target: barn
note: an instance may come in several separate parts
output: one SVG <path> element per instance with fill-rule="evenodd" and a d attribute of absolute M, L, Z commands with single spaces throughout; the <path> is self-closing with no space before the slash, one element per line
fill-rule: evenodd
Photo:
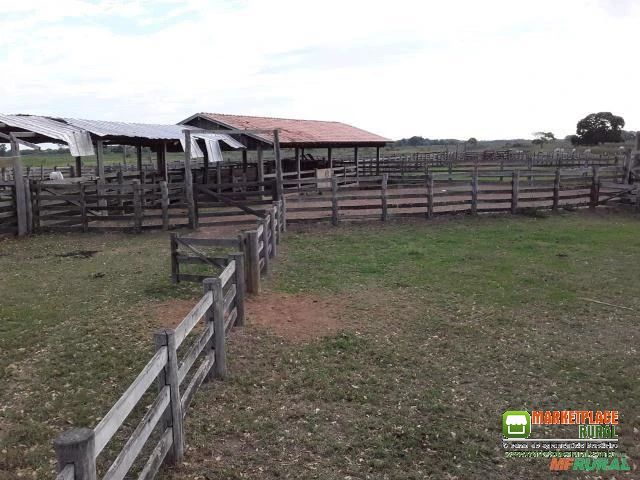
<path fill-rule="evenodd" d="M 380 149 L 392 140 L 341 122 L 331 121 L 309 120 L 212 113 L 196 113 L 179 123 L 201 129 L 218 131 L 231 130 L 268 131 L 279 130 L 279 147 L 283 150 L 282 157 L 283 176 L 301 178 L 305 173 L 315 177 L 316 171 L 322 169 L 330 169 L 335 167 L 334 154 L 337 149 L 341 152 L 349 151 L 355 168 L 359 160 L 359 150 L 365 148 L 374 148 L 378 159 L 380 155 Z M 246 172 L 249 164 L 255 165 L 255 179 L 263 182 L 265 172 L 273 172 L 275 168 L 273 159 L 263 153 L 273 148 L 273 136 L 265 133 L 247 133 L 232 136 L 246 147 L 242 152 L 242 161 Z"/>

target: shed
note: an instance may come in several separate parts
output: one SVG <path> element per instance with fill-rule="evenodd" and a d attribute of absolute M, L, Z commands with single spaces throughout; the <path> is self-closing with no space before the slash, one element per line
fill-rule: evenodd
<path fill-rule="evenodd" d="M 209 130 L 279 130 L 280 149 L 294 149 L 294 154 L 296 170 L 300 172 L 301 158 L 305 158 L 304 149 L 327 148 L 327 161 L 325 167 L 333 168 L 333 161 L 332 150 L 336 148 L 352 148 L 354 153 L 354 161 L 358 163 L 358 148 L 376 147 L 376 155 L 379 160 L 380 149 L 392 140 L 353 126 L 335 121 L 308 120 L 213 113 L 196 113 L 179 123 Z M 262 149 L 269 148 L 273 145 L 272 135 L 250 133 L 233 136 L 250 150 L 257 150 L 257 163 L 262 162 Z M 247 162 L 246 150 L 243 154 L 243 163 Z"/>
<path fill-rule="evenodd" d="M 22 144 L 34 146 L 39 143 L 55 143 L 68 145 L 72 156 L 76 157 L 76 172 L 81 172 L 82 161 L 80 157 L 96 155 L 99 174 L 103 178 L 102 149 L 104 144 L 128 145 L 136 147 L 139 171 L 142 163 L 142 147 L 148 147 L 157 154 L 158 171 L 166 177 L 166 152 L 184 151 L 184 129 L 195 129 L 195 127 L 169 124 L 154 124 L 132 123 L 30 115 L 0 115 L 0 136 L 8 140 L 19 139 Z M 213 162 L 222 160 L 221 149 L 243 149 L 243 145 L 228 135 L 210 133 L 199 133 L 191 136 L 191 158 L 201 158 L 206 157 Z"/>

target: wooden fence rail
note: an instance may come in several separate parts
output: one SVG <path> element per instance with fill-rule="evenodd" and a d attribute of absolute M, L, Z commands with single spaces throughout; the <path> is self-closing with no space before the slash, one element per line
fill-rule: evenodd
<path fill-rule="evenodd" d="M 73 429 L 62 434 L 54 443 L 58 461 L 58 480 L 97 480 L 96 460 L 130 415 L 153 384 L 157 384 L 157 395 L 113 462 L 101 477 L 106 480 L 129 478 L 129 471 L 143 451 L 154 431 L 158 430 L 158 439 L 144 464 L 136 474 L 138 479 L 148 480 L 154 478 L 165 459 L 174 464 L 181 462 L 184 454 L 183 420 L 195 393 L 203 382 L 215 378 L 223 379 L 226 374 L 226 335 L 234 325 L 242 325 L 244 321 L 244 254 L 232 254 L 219 275 L 203 280 L 204 294 L 191 311 L 175 329 L 164 329 L 154 334 L 155 353 L 129 387 L 94 429 Z M 178 350 L 190 334 L 196 335 L 180 359 Z M 203 326 L 194 334 L 199 323 Z"/>
<path fill-rule="evenodd" d="M 258 221 L 255 229 L 242 231 L 237 238 L 197 238 L 182 236 L 172 233 L 170 237 L 171 265 L 171 276 L 174 283 L 185 281 L 200 282 L 211 276 L 208 270 L 215 272 L 226 267 L 230 257 L 222 255 L 212 256 L 199 250 L 199 246 L 209 249 L 230 249 L 244 256 L 244 276 L 248 293 L 260 293 L 260 274 L 268 274 L 270 267 L 270 262 L 277 254 L 282 232 L 286 230 L 285 212 L 284 203 L 281 201 L 273 203 L 270 209 L 264 211 L 264 216 Z M 184 273 L 182 265 L 197 265 L 204 266 L 208 269 L 207 273 Z"/>
<path fill-rule="evenodd" d="M 527 208 L 549 208 L 554 210 L 587 206 L 593 208 L 634 189 L 619 182 L 615 167 L 601 168 L 594 167 L 589 169 L 555 169 L 535 172 L 525 171 L 482 171 L 476 168 L 469 172 L 430 172 L 425 175 L 400 178 L 384 174 L 379 177 L 361 177 L 357 183 L 344 183 L 334 176 L 327 187 L 324 181 L 318 180 L 316 188 L 307 188 L 303 193 L 287 195 L 288 221 L 293 223 L 330 219 L 334 226 L 343 220 L 366 219 L 380 219 L 384 221 L 394 217 L 423 215 L 429 218 L 436 214 L 467 212 L 473 214 L 502 211 L 516 213 Z"/>

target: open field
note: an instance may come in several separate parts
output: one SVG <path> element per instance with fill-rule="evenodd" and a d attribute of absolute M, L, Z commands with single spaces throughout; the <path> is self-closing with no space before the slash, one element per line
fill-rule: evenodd
<path fill-rule="evenodd" d="M 637 401 L 640 372 L 637 361 L 638 299 L 640 227 L 636 216 L 570 215 L 539 219 L 505 217 L 394 225 L 357 226 L 289 234 L 269 288 L 285 302 L 299 295 L 307 304 L 299 319 L 311 316 L 317 329 L 318 310 L 324 313 L 328 325 L 344 324 L 344 330 L 320 340 L 307 337 L 301 344 L 286 321 L 276 325 L 277 337 L 251 325 L 235 337 L 231 354 L 233 378 L 226 384 L 202 393 L 188 424 L 191 461 L 168 478 L 336 478 L 539 478 L 548 476 L 548 460 L 505 459 L 500 440 L 502 412 L 512 409 L 620 409 L 620 450 L 638 460 L 640 419 Z M 633 308 L 636 312 L 587 302 L 581 296 Z M 546 437 L 559 431 L 545 430 Z"/>
<path fill-rule="evenodd" d="M 18 473 L 25 478 L 48 478 L 54 465 L 51 441 L 62 431 L 73 426 L 94 426 L 118 398 L 148 359 L 153 348 L 151 334 L 167 320 L 173 319 L 172 312 L 156 308 L 168 299 L 190 298 L 202 290 L 194 285 L 174 286 L 169 278 L 169 243 L 166 234 L 132 235 L 41 235 L 24 240 L 0 240 L 0 371 L 4 384 L 0 392 L 0 479 L 15 479 Z"/>
<path fill-rule="evenodd" d="M 548 475 L 548 460 L 504 459 L 501 440 L 501 416 L 505 410 L 620 410 L 620 450 L 636 461 L 640 456 L 638 336 L 640 227 L 637 214 L 556 214 L 547 218 L 503 217 L 463 218 L 297 230 L 287 234 L 266 291 L 248 305 L 248 326 L 232 333 L 229 356 L 230 379 L 203 386 L 191 408 L 185 428 L 188 446 L 184 465 L 164 473 L 161 478 L 425 478 L 538 478 Z M 187 312 L 200 292 L 198 285 L 176 287 L 170 284 L 167 234 L 123 235 L 41 235 L 22 241 L 11 240 L 0 243 L 2 307 L 0 311 L 0 369 L 7 385 L 0 392 L 0 478 L 48 478 L 53 466 L 52 438 L 71 425 L 94 426 L 149 358 L 151 332 Z M 634 309 L 629 311 L 582 300 L 586 297 Z"/>

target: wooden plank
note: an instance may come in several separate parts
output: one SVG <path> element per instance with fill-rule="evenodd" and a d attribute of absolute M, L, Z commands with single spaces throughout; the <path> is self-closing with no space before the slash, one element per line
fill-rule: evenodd
<path fill-rule="evenodd" d="M 225 320 L 224 324 L 225 328 L 225 332 L 227 332 L 234 326 L 238 315 L 237 310 L 237 308 L 235 308 L 225 316 Z"/>
<path fill-rule="evenodd" d="M 199 301 L 190 312 L 180 323 L 175 329 L 176 346 L 179 347 L 187 336 L 198 322 L 202 318 L 213 303 L 213 298 L 211 294 L 207 292 Z"/>
<path fill-rule="evenodd" d="M 229 263 L 223 271 L 219 276 L 223 288 L 224 288 L 229 280 L 234 276 L 236 265 L 235 261 L 231 260 Z"/>
<path fill-rule="evenodd" d="M 187 245 L 198 246 L 225 247 L 238 248 L 238 239 L 207 239 L 201 238 L 183 237 L 179 237 L 181 243 Z"/>
<path fill-rule="evenodd" d="M 223 310 L 226 314 L 229 310 L 229 308 L 232 304 L 235 298 L 236 294 L 236 288 L 235 284 L 231 284 L 231 286 L 228 291 L 224 295 Z"/>
<path fill-rule="evenodd" d="M 165 386 L 161 391 L 156 399 L 127 441 L 122 450 L 104 476 L 102 480 L 122 480 L 125 476 L 147 441 L 153 430 L 160 420 L 170 403 L 170 390 L 169 386 Z"/>
<path fill-rule="evenodd" d="M 183 414 L 183 419 L 197 390 L 205 379 L 207 375 L 215 365 L 215 357 L 210 355 L 206 357 L 199 367 L 186 388 L 184 393 L 181 398 L 181 407 Z"/>
<path fill-rule="evenodd" d="M 95 435 L 95 456 L 97 457 L 142 397 L 148 388 L 154 381 L 158 375 L 164 368 L 168 360 L 168 352 L 167 348 L 159 349 L 124 393 L 94 429 Z"/>
<path fill-rule="evenodd" d="M 242 327 L 244 324 L 245 313 L 244 306 L 246 286 L 245 279 L 244 253 L 235 253 L 230 255 L 236 263 L 236 267 L 235 271 L 236 277 L 235 281 L 236 289 L 236 304 L 238 319 L 237 324 Z"/>
<path fill-rule="evenodd" d="M 189 349 L 185 355 L 183 361 L 180 363 L 178 371 L 178 380 L 181 385 L 189 371 L 202 351 L 213 336 L 214 330 L 213 322 L 207 322 L 205 329 L 197 340 Z"/>
<path fill-rule="evenodd" d="M 227 205 L 230 206 L 236 207 L 245 212 L 260 218 L 264 218 L 264 213 L 260 212 L 249 207 L 240 202 L 235 201 L 228 197 L 222 194 L 213 191 L 201 185 L 197 187 L 199 192 L 202 192 Z"/>
<path fill-rule="evenodd" d="M 167 454 L 171 448 L 173 440 L 172 430 L 169 426 L 164 432 L 138 477 L 138 480 L 153 480 L 155 477 Z"/>

